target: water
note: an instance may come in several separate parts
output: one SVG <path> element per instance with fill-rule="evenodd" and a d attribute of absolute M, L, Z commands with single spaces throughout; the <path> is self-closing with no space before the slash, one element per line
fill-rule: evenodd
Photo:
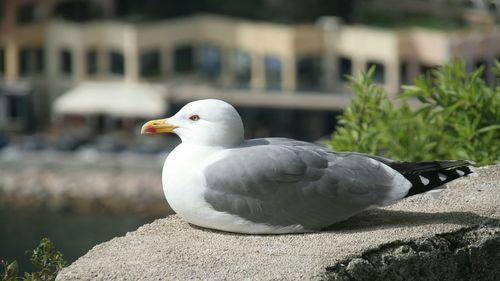
<path fill-rule="evenodd" d="M 126 232 L 134 230 L 144 224 L 150 222 L 159 217 L 147 215 L 134 215 L 126 214 L 122 215 L 100 214 L 83 214 L 67 213 L 44 210 L 20 210 L 0 209 L 0 259 L 11 261 L 18 260 L 20 272 L 29 271 L 36 271 L 29 261 L 29 255 L 24 253 L 35 248 L 43 237 L 48 237 L 54 244 L 56 248 L 63 253 L 69 265 L 79 257 L 83 255 L 95 245 L 111 239 L 117 236 L 123 236 Z"/>

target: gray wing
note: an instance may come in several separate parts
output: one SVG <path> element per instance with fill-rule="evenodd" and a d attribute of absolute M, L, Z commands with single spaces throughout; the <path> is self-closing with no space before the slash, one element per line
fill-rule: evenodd
<path fill-rule="evenodd" d="M 378 161 L 364 155 L 344 153 L 335 153 L 320 145 L 284 139 L 256 139 L 244 143 L 242 147 L 229 150 L 223 158 L 208 166 L 204 170 L 207 186 L 205 200 L 216 210 L 233 214 L 254 222 L 285 226 L 299 224 L 306 229 L 320 229 L 347 218 L 370 206 L 381 205 L 404 197 L 410 187 L 409 182 L 400 174 Z"/>

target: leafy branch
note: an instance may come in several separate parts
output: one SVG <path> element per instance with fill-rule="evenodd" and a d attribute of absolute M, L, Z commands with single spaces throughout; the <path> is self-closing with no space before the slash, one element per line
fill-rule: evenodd
<path fill-rule="evenodd" d="M 444 65 L 429 74 L 419 76 L 411 86 L 404 86 L 399 105 L 390 100 L 382 87 L 375 84 L 372 78 L 374 72 L 372 68 L 357 79 L 350 78 L 351 84 L 356 96 L 350 105 L 338 119 L 339 127 L 333 134 L 329 145 L 338 151 L 355 151 L 381 155 L 407 161 L 420 161 L 442 159 L 469 159 L 483 165 L 487 164 L 500 163 L 500 82 L 500 63 L 497 62 L 494 71 L 498 86 L 491 86 L 483 80 L 484 66 L 471 73 L 466 72 L 464 60 L 457 59 L 453 63 Z M 422 104 L 417 108 L 411 108 L 407 103 L 416 99 Z"/>
<path fill-rule="evenodd" d="M 31 255 L 30 262 L 40 270 L 37 272 L 29 273 L 25 273 L 23 277 L 18 277 L 19 270 L 17 261 L 10 262 L 4 261 L 0 261 L 0 280 L 5 281 L 16 281 L 20 280 L 27 281 L 50 281 L 55 280 L 58 273 L 66 264 L 66 262 L 62 253 L 56 250 L 52 242 L 47 238 L 43 238 L 40 242 L 39 246 L 32 251 L 28 251 Z"/>

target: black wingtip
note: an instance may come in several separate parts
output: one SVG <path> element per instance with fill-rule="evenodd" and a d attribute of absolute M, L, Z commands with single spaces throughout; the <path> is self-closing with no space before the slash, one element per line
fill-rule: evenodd
<path fill-rule="evenodd" d="M 474 162 L 466 160 L 447 160 L 443 161 L 438 161 L 416 162 L 398 162 L 390 163 L 389 166 L 404 175 L 409 174 L 418 174 L 424 172 L 438 171 L 439 170 L 455 168 L 467 166 L 471 166 L 475 164 Z"/>
<path fill-rule="evenodd" d="M 408 193 L 405 197 L 407 197 L 426 192 L 450 182 L 458 178 L 466 176 L 474 172 L 472 170 L 468 165 L 472 162 L 459 161 L 461 162 L 453 162 L 453 167 L 442 168 L 434 170 L 425 169 L 425 171 L 406 173 L 402 174 L 411 182 L 412 186 Z M 446 162 L 445 165 L 439 165 L 435 167 L 447 166 Z M 462 163 L 462 166 L 457 166 L 458 163 Z"/>

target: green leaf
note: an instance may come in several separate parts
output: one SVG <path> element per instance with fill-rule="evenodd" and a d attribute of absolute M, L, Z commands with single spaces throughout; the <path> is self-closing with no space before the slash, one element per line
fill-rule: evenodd
<path fill-rule="evenodd" d="M 5 273 L 2 279 L 3 280 L 14 280 L 17 278 L 19 270 L 17 261 L 14 261 L 12 262 L 6 266 Z"/>
<path fill-rule="evenodd" d="M 500 128 L 500 124 L 496 124 L 498 125 L 492 125 L 484 127 L 476 131 L 475 134 L 479 134 L 495 130 L 499 130 Z M 500 141 L 499 139 L 498 141 Z"/>
<path fill-rule="evenodd" d="M 400 160 L 415 161 L 441 159 L 468 158 L 482 164 L 500 162 L 500 123 L 500 86 L 490 87 L 482 78 L 482 68 L 471 74 L 466 71 L 465 62 L 459 58 L 451 64 L 440 67 L 429 75 L 421 75 L 415 81 L 415 85 L 402 86 L 403 93 L 399 98 L 402 104 L 396 105 L 389 100 L 383 89 L 372 81 L 373 69 L 351 81 L 351 86 L 356 95 L 351 104 L 338 119 L 339 128 L 332 135 L 331 145 L 335 148 L 370 153 L 377 153 Z M 406 101 L 418 99 L 424 104 L 416 109 L 407 106 Z M 500 64 L 497 61 L 495 70 L 496 78 L 500 77 Z"/>

